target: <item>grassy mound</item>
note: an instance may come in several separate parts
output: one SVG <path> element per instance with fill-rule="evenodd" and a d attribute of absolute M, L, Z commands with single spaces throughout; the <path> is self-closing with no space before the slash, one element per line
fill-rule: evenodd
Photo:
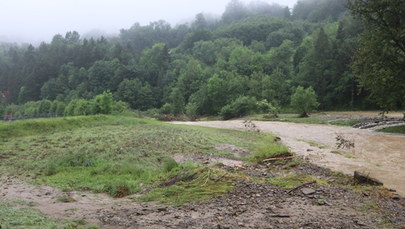
<path fill-rule="evenodd" d="M 219 144 L 230 144 L 250 150 L 254 153 L 250 161 L 260 160 L 287 151 L 284 147 L 273 142 L 274 137 L 268 134 L 230 130 L 167 124 L 155 121 L 116 116 L 105 116 L 101 115 L 66 118 L 30 120 L 12 123 L 1 124 L 2 136 L 7 136 L 0 148 L 0 172 L 6 174 L 33 177 L 34 182 L 57 187 L 65 191 L 78 190 L 108 193 L 115 197 L 121 197 L 139 192 L 149 186 L 158 184 L 184 171 L 183 166 L 176 163 L 171 156 L 177 153 L 199 153 L 233 156 L 229 153 L 219 151 L 214 147 Z M 225 184 L 211 179 L 206 180 L 207 172 L 201 172 L 196 180 L 179 183 L 172 187 L 165 187 L 152 193 L 144 199 L 155 200 L 160 192 L 181 193 L 186 201 L 201 199 L 224 192 L 230 188 L 229 184 Z M 185 169 L 195 171 L 205 167 L 200 166 Z M 179 203 L 179 201 L 167 199 L 168 202 Z M 223 190 L 218 192 L 212 192 L 208 190 Z M 152 198 L 154 193 L 156 198 Z"/>

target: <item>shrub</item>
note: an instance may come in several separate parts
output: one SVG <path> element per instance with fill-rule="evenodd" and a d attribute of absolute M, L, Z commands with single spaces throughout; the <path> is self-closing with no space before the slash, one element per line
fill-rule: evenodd
<path fill-rule="evenodd" d="M 254 97 L 244 96 L 240 96 L 232 102 L 222 108 L 220 114 L 223 118 L 225 120 L 246 115 L 257 110 L 257 102 L 255 98 Z"/>
<path fill-rule="evenodd" d="M 120 114 L 129 109 L 129 104 L 125 102 L 121 101 L 117 101 L 113 103 L 113 105 L 112 110 L 114 114 Z"/>
<path fill-rule="evenodd" d="M 74 105 L 73 111 L 73 115 L 77 116 L 84 115 L 90 115 L 92 112 L 91 106 L 90 106 L 89 102 L 83 99 L 78 99 Z"/>
<path fill-rule="evenodd" d="M 169 104 L 170 103 L 166 103 L 160 108 L 160 112 L 163 114 L 172 114 L 173 112 L 173 105 Z"/>
<path fill-rule="evenodd" d="M 112 181 L 110 182 L 104 186 L 103 191 L 107 193 L 113 197 L 118 198 L 124 197 L 130 194 L 131 194 L 130 188 L 127 182 L 123 181 Z"/>
<path fill-rule="evenodd" d="M 175 168 L 178 167 L 178 163 L 173 159 L 169 157 L 165 157 L 162 161 L 163 161 L 163 168 L 165 172 L 169 172 Z"/>
<path fill-rule="evenodd" d="M 193 121 L 195 121 L 197 118 L 197 113 L 198 107 L 197 103 L 191 103 L 191 102 L 187 104 L 185 108 L 186 112 L 186 115 Z"/>
<path fill-rule="evenodd" d="M 305 89 L 301 86 L 300 86 L 296 88 L 295 92 L 291 97 L 291 105 L 293 109 L 300 113 L 300 117 L 307 117 L 309 112 L 310 112 L 315 109 L 320 105 L 317 101 L 317 96 L 315 92 L 312 87 Z"/>
<path fill-rule="evenodd" d="M 111 92 L 107 91 L 102 94 L 98 95 L 94 98 L 93 105 L 93 114 L 110 114 L 112 113 L 113 103 L 113 96 Z"/>
<path fill-rule="evenodd" d="M 45 114 L 49 114 L 51 110 L 52 104 L 53 103 L 49 100 L 41 100 L 40 102 L 39 100 L 39 105 L 38 110 L 39 114 L 43 115 Z"/>
<path fill-rule="evenodd" d="M 57 115 L 58 116 L 63 116 L 66 105 L 62 102 L 56 101 L 57 105 L 55 112 Z"/>

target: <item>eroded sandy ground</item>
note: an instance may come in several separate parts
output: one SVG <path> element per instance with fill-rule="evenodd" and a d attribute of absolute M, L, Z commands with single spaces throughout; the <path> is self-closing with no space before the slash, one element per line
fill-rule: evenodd
<path fill-rule="evenodd" d="M 291 151 L 308 159 L 315 164 L 327 167 L 347 174 L 352 175 L 355 170 L 362 172 L 383 182 L 385 187 L 396 190 L 401 195 L 405 196 L 405 135 L 380 133 L 369 130 L 363 130 L 350 127 L 344 127 L 329 125 L 303 124 L 283 122 L 268 122 L 254 121 L 254 124 L 263 132 L 270 132 L 280 137 L 284 143 L 290 147 Z M 220 128 L 237 129 L 245 130 L 242 120 L 234 120 L 230 121 L 187 122 L 173 122 L 176 124 L 182 124 L 203 126 Z M 337 135 L 341 135 L 346 139 L 354 142 L 354 148 L 337 150 L 336 145 L 337 141 L 336 139 Z"/>

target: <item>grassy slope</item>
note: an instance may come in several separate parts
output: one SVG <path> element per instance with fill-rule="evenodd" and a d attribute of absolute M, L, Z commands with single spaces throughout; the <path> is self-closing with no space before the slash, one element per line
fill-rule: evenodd
<path fill-rule="evenodd" d="M 1 124 L 0 129 L 7 138 L 3 138 L 3 142 L 0 146 L 1 165 L 0 172 L 13 174 L 28 175 L 35 178 L 36 183 L 51 185 L 66 190 L 82 190 L 108 193 L 113 196 L 121 196 L 137 192 L 146 186 L 154 184 L 173 176 L 179 171 L 197 169 L 192 166 L 179 166 L 169 157 L 176 153 L 185 153 L 200 152 L 204 153 L 230 155 L 225 152 L 218 152 L 215 148 L 216 144 L 231 144 L 249 149 L 256 152 L 254 158 L 261 159 L 273 153 L 287 151 L 287 148 L 271 143 L 274 136 L 259 133 L 166 124 L 159 122 L 126 117 L 110 116 L 89 116 L 83 117 L 33 120 L 13 123 Z M 228 190 L 230 187 L 221 187 L 220 190 Z M 198 174 L 204 176 L 203 172 Z"/>

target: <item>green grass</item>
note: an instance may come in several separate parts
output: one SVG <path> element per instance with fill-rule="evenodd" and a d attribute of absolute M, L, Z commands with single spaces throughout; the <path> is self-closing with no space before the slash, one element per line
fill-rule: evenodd
<path fill-rule="evenodd" d="M 339 120 L 335 121 L 331 121 L 328 123 L 332 125 L 343 126 L 352 126 L 361 122 L 360 120 Z"/>
<path fill-rule="evenodd" d="M 118 118 L 113 116 L 99 115 L 93 116 L 78 116 L 74 117 L 52 118 L 27 120 L 12 122 L 0 122 L 0 140 L 5 140 L 17 137 L 35 135 L 43 133 L 49 133 L 57 131 L 71 130 L 84 127 L 103 126 L 101 125 L 112 124 L 110 125 L 129 123 L 139 121 L 128 117 L 122 117 Z"/>
<path fill-rule="evenodd" d="M 272 121 L 291 122 L 295 123 L 314 124 L 319 124 L 345 126 L 351 126 L 360 122 L 361 121 L 355 120 L 344 120 L 332 121 L 337 118 L 335 115 L 328 115 L 324 113 L 312 113 L 309 117 L 301 118 L 296 114 L 286 113 L 283 114 L 279 114 L 279 118 L 265 118 L 263 114 L 257 114 L 246 117 L 248 119 L 260 121 Z"/>
<path fill-rule="evenodd" d="M 392 133 L 396 133 L 405 134 L 405 125 L 400 125 L 402 126 L 397 126 L 389 127 L 382 129 L 378 130 L 379 132 Z"/>
<path fill-rule="evenodd" d="M 137 192 L 150 185 L 156 184 L 168 178 L 172 170 L 178 166 L 170 157 L 176 153 L 189 153 L 198 152 L 212 154 L 224 154 L 215 149 L 216 144 L 231 144 L 256 152 L 255 159 L 267 157 L 275 151 L 286 151 L 285 147 L 272 143 L 272 135 L 260 133 L 168 124 L 155 121 L 116 116 L 90 116 L 83 117 L 32 120 L 28 121 L 31 130 L 23 130 L 28 124 L 15 123 L 1 124 L 4 128 L 10 130 L 14 127 L 22 130 L 12 132 L 14 137 L 6 139 L 0 146 L 0 172 L 6 174 L 32 177 L 34 182 L 38 184 L 44 184 L 59 188 L 64 191 L 77 190 L 107 193 L 115 197 L 120 197 Z M 268 147 L 264 151 L 259 147 Z"/>
<path fill-rule="evenodd" d="M 38 228 L 45 229 L 64 228 L 68 229 L 83 228 L 96 228 L 98 227 L 86 225 L 86 222 L 81 219 L 75 220 L 67 220 L 55 219 L 47 217 L 38 211 L 34 209 L 30 208 L 31 204 L 20 201 L 10 201 L 0 200 L 0 229 L 15 229 Z"/>
<path fill-rule="evenodd" d="M 274 138 L 270 137 L 269 137 L 267 141 L 258 142 L 256 145 L 254 152 L 253 150 L 254 153 L 246 158 L 248 161 L 255 162 L 259 162 L 268 158 L 276 157 L 281 155 L 288 154 L 290 153 L 288 148 L 284 145 L 276 143 L 270 144 L 268 143 L 270 142 L 274 142 Z"/>
<path fill-rule="evenodd" d="M 222 170 L 204 167 L 200 167 L 187 172 L 190 173 L 196 173 L 195 178 L 189 181 L 180 181 L 168 187 L 158 188 L 140 197 L 139 199 L 145 201 L 156 201 L 161 203 L 179 206 L 189 202 L 198 201 L 208 199 L 214 196 L 222 195 L 233 189 L 232 183 L 236 180 L 229 177 L 227 177 L 228 173 Z"/>

